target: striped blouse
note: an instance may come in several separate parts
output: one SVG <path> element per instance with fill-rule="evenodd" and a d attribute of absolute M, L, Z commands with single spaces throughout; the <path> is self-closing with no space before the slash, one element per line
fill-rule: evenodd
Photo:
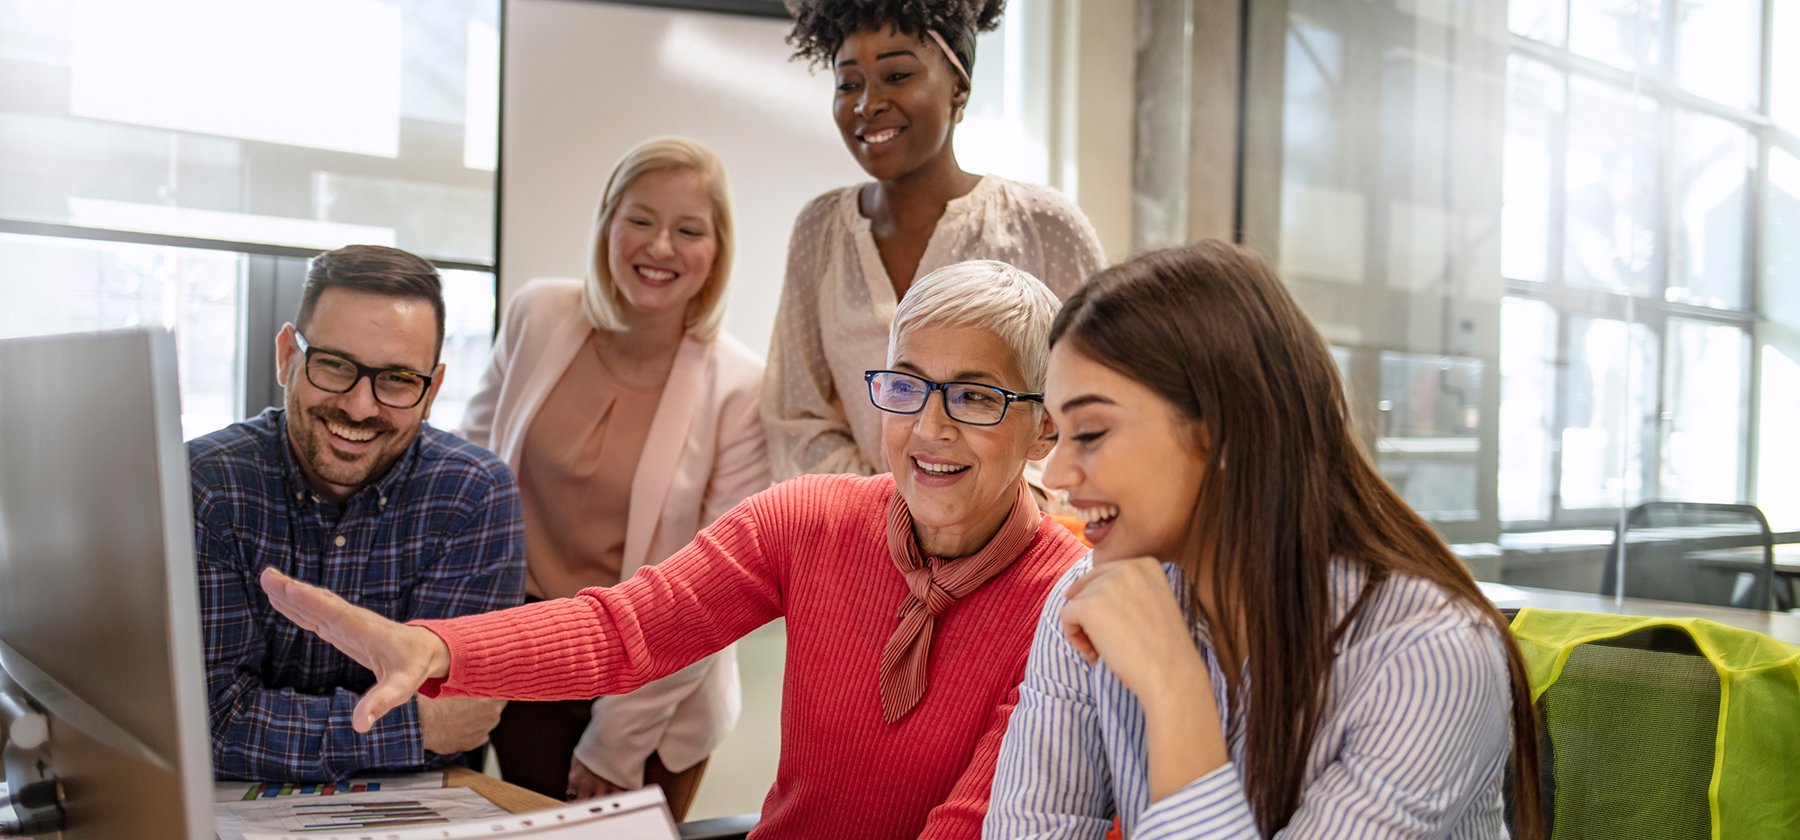
<path fill-rule="evenodd" d="M 1340 643 L 1318 732 L 1306 761 L 1300 805 L 1280 838 L 1505 838 L 1501 789 L 1511 742 L 1509 678 L 1502 640 L 1480 614 L 1427 581 L 1397 574 L 1378 586 Z M 1238 702 L 1227 701 L 1223 674 L 1204 625 L 1195 628 L 1195 642 L 1209 671 L 1232 760 L 1155 803 L 1150 802 L 1145 717 L 1137 698 L 1103 664 L 1089 666 L 1064 638 L 1058 620 L 1067 588 L 1091 567 L 1091 557 L 1075 565 L 1047 598 L 1036 632 L 1020 695 L 1003 742 L 984 837 L 1101 838 L 1116 814 L 1128 838 L 1261 838 L 1239 769 L 1244 757 L 1248 679 L 1241 682 Z M 1360 565 L 1341 562 L 1332 568 L 1332 602 L 1340 617 L 1359 594 L 1367 573 Z M 1172 591 L 1185 590 L 1179 571 L 1165 564 Z"/>

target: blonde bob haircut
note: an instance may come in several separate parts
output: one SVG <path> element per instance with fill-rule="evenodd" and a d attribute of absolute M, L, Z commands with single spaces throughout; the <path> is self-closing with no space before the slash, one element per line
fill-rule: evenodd
<path fill-rule="evenodd" d="M 590 240 L 591 259 L 582 296 L 583 313 L 596 329 L 620 332 L 626 325 L 621 313 L 626 304 L 621 297 L 609 267 L 609 229 L 627 188 L 645 173 L 668 170 L 695 172 L 702 176 L 713 207 L 713 228 L 717 245 L 711 275 L 689 304 L 684 323 L 687 334 L 703 341 L 716 338 L 724 319 L 727 284 L 734 251 L 730 194 L 723 165 L 714 152 L 697 141 L 680 137 L 664 137 L 648 140 L 627 151 L 612 170 L 602 194 Z"/>
<path fill-rule="evenodd" d="M 1002 261 L 972 260 L 941 267 L 913 284 L 897 307 L 889 328 L 888 363 L 892 365 L 900 337 L 911 329 L 969 327 L 990 331 L 1012 350 L 1025 378 L 1024 391 L 1041 392 L 1047 375 L 1050 330 L 1062 303 L 1036 276 Z M 1026 403 L 1040 409 L 1040 404 Z"/>

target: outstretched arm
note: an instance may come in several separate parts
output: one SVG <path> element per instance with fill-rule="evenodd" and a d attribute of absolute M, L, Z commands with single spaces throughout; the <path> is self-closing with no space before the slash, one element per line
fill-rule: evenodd
<path fill-rule="evenodd" d="M 358 732 L 368 732 L 376 721 L 395 708 L 408 702 L 427 679 L 445 677 L 449 668 L 449 650 L 442 640 L 429 630 L 392 621 L 369 610 L 351 604 L 328 590 L 296 581 L 271 567 L 263 570 L 259 581 L 272 606 L 300 627 L 315 634 L 375 674 L 377 681 L 358 701 L 352 713 L 352 728 Z"/>

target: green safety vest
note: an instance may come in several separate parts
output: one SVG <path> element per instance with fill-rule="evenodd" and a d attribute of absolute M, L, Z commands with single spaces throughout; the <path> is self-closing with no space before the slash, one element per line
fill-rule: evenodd
<path fill-rule="evenodd" d="M 1739 839 L 1800 838 L 1800 649 L 1758 633 L 1698 618 L 1658 618 L 1525 609 L 1512 622 L 1547 737 L 1545 804 L 1553 825 L 1552 838 L 1653 837 Z"/>

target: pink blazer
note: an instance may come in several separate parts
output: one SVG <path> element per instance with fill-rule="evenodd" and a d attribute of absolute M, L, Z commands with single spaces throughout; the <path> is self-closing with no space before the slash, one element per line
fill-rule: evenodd
<path fill-rule="evenodd" d="M 758 406 L 763 363 L 739 342 L 723 332 L 711 342 L 685 337 L 679 348 L 633 479 L 621 573 L 622 580 L 684 547 L 699 530 L 746 497 L 770 485 Z M 600 698 L 575 755 L 593 771 L 617 786 L 641 787 L 644 762 L 653 750 L 671 771 L 685 770 L 709 755 L 735 724 L 741 705 L 734 649 L 728 648 L 628 695 Z M 517 470 L 525 435 L 542 403 L 582 347 L 592 327 L 582 313 L 580 279 L 534 279 L 514 295 L 507 306 L 490 365 L 466 411 L 460 435 L 490 449 Z"/>

